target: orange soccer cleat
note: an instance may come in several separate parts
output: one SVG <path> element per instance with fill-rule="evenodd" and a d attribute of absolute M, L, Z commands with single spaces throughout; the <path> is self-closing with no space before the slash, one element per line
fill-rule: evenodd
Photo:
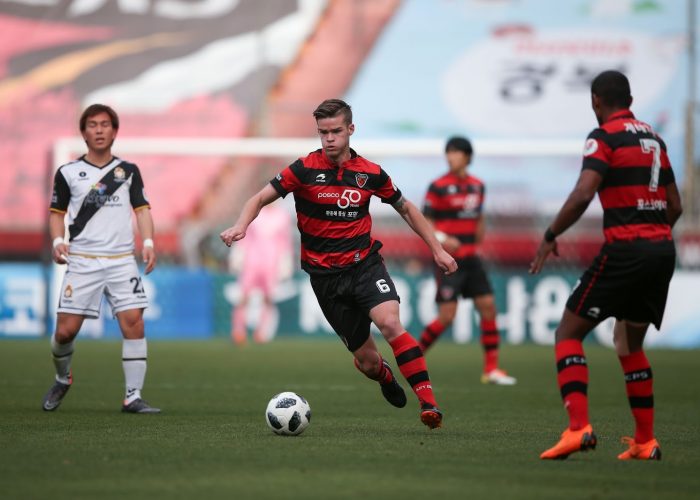
<path fill-rule="evenodd" d="M 630 447 L 618 456 L 618 459 L 623 460 L 661 460 L 661 452 L 659 444 L 655 438 L 645 443 L 636 443 L 634 439 L 630 437 L 623 437 L 622 442 Z"/>
<path fill-rule="evenodd" d="M 555 446 L 543 452 L 540 456 L 541 459 L 557 459 L 561 460 L 565 459 L 572 453 L 580 451 L 586 451 L 590 449 L 595 449 L 597 442 L 597 438 L 590 424 L 578 430 L 573 430 L 567 429 L 563 432 L 559 441 Z"/>
<path fill-rule="evenodd" d="M 442 425 L 443 414 L 437 407 L 428 403 L 422 403 L 421 408 L 421 414 L 420 416 L 422 423 L 429 427 L 431 429 L 440 428 Z"/>

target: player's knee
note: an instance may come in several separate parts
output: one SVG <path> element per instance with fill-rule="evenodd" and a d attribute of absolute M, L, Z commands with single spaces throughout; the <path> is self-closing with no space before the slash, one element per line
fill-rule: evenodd
<path fill-rule="evenodd" d="M 379 329 L 383 336 L 389 340 L 394 338 L 399 335 L 403 333 L 404 330 L 398 315 L 388 315 L 378 321 L 376 325 Z"/>
<path fill-rule="evenodd" d="M 122 320 L 121 325 L 123 333 L 126 338 L 142 338 L 144 335 L 144 322 L 141 316 L 135 317 L 129 317 Z"/>
<path fill-rule="evenodd" d="M 77 331 L 74 331 L 74 329 L 67 325 L 57 325 L 54 335 L 55 339 L 58 344 L 66 344 L 73 340 L 77 334 Z"/>

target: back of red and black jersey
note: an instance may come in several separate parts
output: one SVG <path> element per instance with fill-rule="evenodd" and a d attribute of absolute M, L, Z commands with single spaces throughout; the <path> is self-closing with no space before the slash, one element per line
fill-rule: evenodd
<path fill-rule="evenodd" d="M 604 212 L 604 235 L 608 243 L 619 241 L 667 241 L 672 239 L 671 229 L 666 216 L 666 187 L 675 181 L 664 142 L 649 125 L 635 119 L 630 110 L 614 113 L 607 122 L 589 134 L 584 151 L 583 169 L 591 169 L 601 174 L 603 179 L 598 192 Z"/>
<path fill-rule="evenodd" d="M 381 247 L 381 243 L 371 237 L 372 218 L 368 210 L 372 195 L 378 196 L 384 203 L 395 203 L 401 196 L 401 192 L 395 188 L 390 178 L 379 166 L 360 157 L 352 150 L 352 158 L 338 167 L 332 165 L 321 149 L 294 162 L 270 182 L 282 197 L 290 192 L 294 193 L 298 227 L 301 235 L 301 264 L 303 269 L 311 274 L 318 274 L 342 270 L 363 260 Z"/>
<path fill-rule="evenodd" d="M 452 255 L 457 258 L 462 258 L 476 254 L 477 250 L 476 236 L 479 220 L 481 216 L 485 191 L 483 183 L 475 177 L 469 176 L 461 178 L 452 174 L 446 174 L 431 184 L 426 195 L 423 209 L 423 213 L 433 221 L 435 229 L 455 237 L 460 241 L 461 245 Z"/>

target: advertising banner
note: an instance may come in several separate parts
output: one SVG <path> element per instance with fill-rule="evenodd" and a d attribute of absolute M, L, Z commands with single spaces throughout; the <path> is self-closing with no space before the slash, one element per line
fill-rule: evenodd
<path fill-rule="evenodd" d="M 204 339 L 229 336 L 231 329 L 231 313 L 240 301 L 240 290 L 235 276 L 203 270 L 189 270 L 172 266 L 162 266 L 143 280 L 150 304 L 145 313 L 147 336 L 152 339 Z M 532 276 L 524 272 L 492 269 L 490 273 L 498 311 L 498 325 L 504 342 L 515 344 L 530 342 L 538 344 L 552 344 L 556 327 L 564 309 L 566 301 L 580 274 L 573 270 Z M 37 264 L 1 264 L 0 269 L 0 337 L 37 337 L 43 335 L 45 322 L 45 291 L 42 267 Z M 323 316 L 306 275 L 300 272 L 278 285 L 273 298 L 275 309 L 268 331 L 262 333 L 262 339 L 271 340 L 275 337 L 335 338 L 335 334 Z M 699 272 L 677 271 L 671 284 L 666 312 L 660 332 L 651 326 L 645 345 L 662 347 L 700 348 L 700 316 L 694 298 L 700 282 Z M 436 316 L 435 285 L 432 276 L 426 273 L 411 274 L 394 269 L 391 274 L 401 299 L 401 318 L 404 325 L 414 336 L 418 336 L 426 324 Z M 479 342 L 479 320 L 470 301 L 461 301 L 453 327 L 444 334 L 445 340 L 450 339 L 457 343 Z M 80 337 L 107 338 L 120 338 L 119 328 L 104 300 L 100 320 L 85 320 Z M 262 296 L 255 292 L 250 300 L 247 320 L 249 333 L 256 330 L 262 304 Z M 591 340 L 606 345 L 612 345 L 612 319 L 600 324 L 591 335 Z M 50 299 L 49 330 L 53 329 L 56 303 Z"/>
<path fill-rule="evenodd" d="M 638 118 L 650 124 L 665 139 L 678 182 L 683 183 L 685 108 L 688 96 L 687 3 L 673 0 L 628 1 L 584 0 L 577 2 L 529 0 L 427 2 L 423 0 L 406 0 L 361 68 L 346 96 L 353 108 L 358 138 L 446 138 L 453 134 L 468 135 L 475 143 L 474 174 L 482 178 L 489 188 L 488 207 L 505 211 L 547 211 L 550 204 L 560 204 L 576 180 L 581 158 L 524 156 L 513 160 L 480 156 L 479 141 L 580 141 L 582 151 L 586 135 L 598 126 L 590 102 L 590 83 L 599 72 L 610 69 L 622 71 L 629 77 L 634 100 L 632 108 Z M 441 159 L 408 170 L 404 160 L 384 165 L 409 199 L 420 199 L 430 178 L 445 167 Z M 513 210 L 513 197 L 520 201 Z"/>

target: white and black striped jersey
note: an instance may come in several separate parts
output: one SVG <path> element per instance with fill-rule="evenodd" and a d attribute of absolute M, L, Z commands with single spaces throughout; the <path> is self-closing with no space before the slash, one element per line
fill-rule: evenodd
<path fill-rule="evenodd" d="M 99 167 L 88 162 L 84 156 L 59 168 L 55 176 L 50 211 L 68 214 L 70 253 L 103 256 L 126 254 L 134 251 L 134 243 L 132 220 L 132 211 L 151 207 L 145 195 L 143 181 L 137 166 L 115 157 L 107 165 Z"/>

